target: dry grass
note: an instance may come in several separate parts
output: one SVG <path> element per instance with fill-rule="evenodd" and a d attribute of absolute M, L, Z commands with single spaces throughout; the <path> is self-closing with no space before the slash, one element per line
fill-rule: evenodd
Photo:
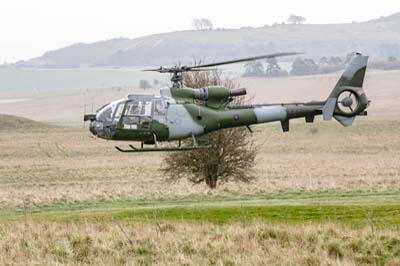
<path fill-rule="evenodd" d="M 128 145 L 90 138 L 87 130 L 77 126 L 50 127 L 25 120 L 11 120 L 0 115 L 0 185 L 0 265 L 265 265 L 400 265 L 400 245 L 397 202 L 400 187 L 400 140 L 398 72 L 374 72 L 367 75 L 366 90 L 373 102 L 370 109 L 372 117 L 358 119 L 354 126 L 346 129 L 333 122 L 310 125 L 291 123 L 291 133 L 282 134 L 279 124 L 257 126 L 255 136 L 260 152 L 254 172 L 255 179 L 251 183 L 230 182 L 219 184 L 216 190 L 209 190 L 204 184 L 195 186 L 184 180 L 177 183 L 166 183 L 160 168 L 162 160 L 161 154 L 122 154 L 113 149 L 114 145 Z M 103 90 L 99 91 L 70 91 L 30 95 L 31 101 L 0 105 L 0 112 L 12 113 L 40 120 L 80 121 L 84 104 L 94 102 L 94 109 L 112 99 L 125 96 L 129 91 Z M 282 79 L 240 79 L 259 102 L 268 102 L 317 99 L 325 98 L 340 74 L 322 76 Z M 171 219 L 146 219 L 153 205 L 170 211 Z M 247 222 L 230 207 L 241 206 L 252 214 Z M 204 210 L 210 217 L 190 219 L 196 209 Z M 370 222 L 363 216 L 371 216 L 371 225 L 361 228 L 353 226 L 362 218 L 361 227 Z M 30 216 L 26 214 L 48 205 L 48 210 Z M 149 199 L 147 206 L 140 202 L 123 201 L 131 199 Z M 219 219 L 230 221 L 222 225 L 208 224 Z M 340 214 L 332 204 L 342 206 Z M 154 201 L 167 198 L 178 198 L 169 202 L 164 200 Z M 180 222 L 181 212 L 188 218 Z M 61 203 L 73 203 L 69 206 L 51 204 Z M 330 192 L 316 197 L 321 190 Z M 323 210 L 318 210 L 318 204 L 325 205 Z M 22 207 L 22 215 L 18 214 L 17 207 Z M 194 200 L 188 203 L 182 197 Z M 110 220 L 119 215 L 122 219 Z M 138 207 L 148 207 L 141 212 Z M 384 117 L 392 120 L 378 120 Z M 280 204 L 287 205 L 282 210 Z M 261 210 L 265 216 L 258 215 Z M 269 224 L 274 221 L 281 224 Z"/>
<path fill-rule="evenodd" d="M 22 206 L 26 202 L 35 205 L 46 205 L 58 202 L 106 201 L 120 199 L 144 199 L 166 198 L 195 195 L 206 196 L 212 195 L 255 194 L 270 192 L 335 191 L 398 191 L 400 187 L 399 177 L 400 173 L 400 124 L 396 121 L 364 120 L 349 128 L 343 128 L 335 123 L 318 123 L 312 126 L 293 122 L 290 133 L 284 134 L 280 131 L 280 125 L 275 124 L 256 127 L 255 135 L 260 148 L 260 153 L 254 173 L 256 179 L 249 183 L 231 182 L 220 184 L 216 190 L 211 191 L 204 185 L 195 185 L 183 180 L 177 183 L 166 183 L 165 178 L 159 169 L 161 162 L 160 153 L 142 154 L 122 154 L 113 149 L 114 145 L 126 145 L 126 143 L 118 143 L 90 138 L 88 132 L 79 127 L 57 127 L 29 130 L 0 131 L 0 208 L 4 209 Z"/>
<path fill-rule="evenodd" d="M 7 265 L 394 265 L 400 265 L 400 236 L 398 231 L 384 230 L 375 230 L 372 226 L 356 230 L 333 224 L 292 226 L 294 225 L 272 225 L 260 222 L 248 224 L 232 224 L 220 226 L 211 224 L 188 223 L 138 222 L 111 222 L 55 223 L 40 221 L 33 222 L 28 220 L 24 222 L 14 222 L 2 224 L 0 228 L 0 265 Z"/>

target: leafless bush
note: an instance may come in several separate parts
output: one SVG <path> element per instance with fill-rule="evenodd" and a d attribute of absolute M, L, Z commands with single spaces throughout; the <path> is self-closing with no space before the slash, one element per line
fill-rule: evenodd
<path fill-rule="evenodd" d="M 211 188 L 215 188 L 218 181 L 236 180 L 248 182 L 251 178 L 251 170 L 255 163 L 255 159 L 257 151 L 250 133 L 245 127 L 233 128 L 216 131 L 209 134 L 209 139 L 207 143 L 211 146 L 209 149 L 184 152 L 174 152 L 166 154 L 164 161 L 165 165 L 164 170 L 171 180 L 178 180 L 182 178 L 188 178 L 191 182 L 196 183 L 204 182 Z M 184 82 L 186 86 L 193 88 L 198 88 L 206 86 L 223 84 L 226 88 L 231 89 L 237 86 L 230 80 L 222 80 L 219 71 L 205 71 L 203 72 L 192 72 L 184 75 Z M 243 103 L 244 98 L 238 98 L 230 104 L 238 104 Z"/>

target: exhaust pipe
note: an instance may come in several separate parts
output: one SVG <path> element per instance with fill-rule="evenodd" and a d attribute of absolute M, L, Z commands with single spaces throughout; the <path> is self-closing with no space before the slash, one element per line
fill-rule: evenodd
<path fill-rule="evenodd" d="M 244 88 L 239 88 L 237 89 L 233 89 L 229 91 L 229 96 L 233 97 L 246 95 L 247 93 L 246 89 Z"/>

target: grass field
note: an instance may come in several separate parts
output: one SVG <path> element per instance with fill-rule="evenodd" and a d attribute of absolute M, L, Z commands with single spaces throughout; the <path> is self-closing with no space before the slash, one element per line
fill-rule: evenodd
<path fill-rule="evenodd" d="M 1 123 L 8 126 L 0 128 L 0 265 L 150 265 L 154 264 L 209 265 L 399 265 L 400 259 L 400 124 L 397 120 L 359 119 L 353 127 L 343 128 L 337 124 L 318 121 L 312 125 L 306 125 L 301 121 L 292 123 L 290 133 L 282 134 L 279 124 L 256 126 L 254 136 L 260 151 L 253 174 L 255 178 L 249 183 L 227 182 L 219 185 L 217 189 L 211 190 L 204 185 L 192 185 L 188 181 L 168 182 L 160 170 L 163 166 L 161 154 L 120 154 L 113 148 L 125 144 L 90 138 L 87 130 L 80 126 L 50 125 L 8 116 L 0 116 Z"/>
<path fill-rule="evenodd" d="M 204 185 L 193 185 L 184 180 L 177 183 L 166 182 L 162 172 L 162 158 L 160 154 L 121 154 L 114 149 L 115 145 L 123 146 L 127 143 L 109 142 L 89 137 L 89 132 L 78 126 L 27 127 L 17 125 L 0 131 L 0 147 L 1 151 L 0 172 L 0 209 L 20 207 L 27 202 L 33 206 L 45 206 L 57 203 L 103 202 L 118 200 L 159 199 L 196 196 L 200 197 L 221 196 L 254 195 L 269 193 L 304 192 L 328 192 L 361 191 L 368 192 L 399 191 L 400 155 L 400 124 L 396 121 L 361 121 L 351 128 L 342 128 L 338 124 L 319 122 L 313 125 L 306 125 L 301 122 L 292 124 L 290 133 L 282 134 L 279 123 L 255 127 L 255 135 L 260 151 L 253 174 L 255 178 L 251 183 L 221 183 L 216 190 L 210 190 Z"/>

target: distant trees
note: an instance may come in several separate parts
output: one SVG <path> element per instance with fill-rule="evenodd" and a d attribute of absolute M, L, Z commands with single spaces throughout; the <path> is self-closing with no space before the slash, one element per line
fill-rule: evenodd
<path fill-rule="evenodd" d="M 334 56 L 328 57 L 324 57 L 320 58 L 317 62 L 310 58 L 296 58 L 291 67 L 290 75 L 298 76 L 305 75 L 322 74 L 335 72 L 344 69 L 345 65 L 345 60 L 340 57 Z M 262 63 L 255 61 L 249 62 L 245 64 L 245 71 L 242 77 L 284 77 L 289 75 L 288 71 L 282 69 L 275 58 L 271 58 L 267 60 L 267 65 L 265 69 Z"/>
<path fill-rule="evenodd" d="M 317 60 L 310 58 L 296 58 L 292 64 L 291 67 L 290 73 L 282 69 L 275 58 L 271 58 L 267 60 L 267 64 L 265 68 L 261 62 L 253 61 L 245 64 L 245 71 L 242 77 L 284 77 L 289 75 L 297 76 L 321 74 L 324 74 L 336 72 L 343 70 L 355 54 L 354 52 L 348 54 L 344 57 L 334 56 L 328 57 L 324 56 Z M 397 57 L 392 55 L 385 60 L 377 60 L 369 62 L 368 66 L 373 69 L 388 70 L 396 70 L 400 69 L 400 61 Z"/>
<path fill-rule="evenodd" d="M 191 23 L 191 28 L 195 30 L 212 30 L 213 28 L 213 24 L 210 19 L 204 18 L 200 18 L 202 19 L 193 19 Z"/>
<path fill-rule="evenodd" d="M 342 58 L 336 56 L 332 56 L 329 58 L 325 57 L 321 58 L 318 64 L 318 69 L 320 74 L 336 72 L 337 71 L 344 69 L 345 65 L 344 60 L 343 62 Z"/>
<path fill-rule="evenodd" d="M 382 70 L 396 70 L 400 69 L 400 61 L 394 56 L 389 56 L 386 61 L 384 60 L 377 61 L 373 61 L 369 63 L 369 67 Z"/>
<path fill-rule="evenodd" d="M 306 20 L 306 18 L 304 17 L 292 14 L 288 17 L 287 22 L 290 24 L 301 24 L 305 22 Z"/>
<path fill-rule="evenodd" d="M 306 59 L 298 58 L 293 62 L 292 67 L 290 74 L 298 76 L 299 75 L 304 75 L 323 74 L 335 72 L 344 69 L 345 65 L 344 60 L 339 57 L 331 56 L 330 58 L 326 57 L 321 57 L 317 64 L 313 59 L 304 58 Z"/>
<path fill-rule="evenodd" d="M 270 58 L 268 59 L 267 60 L 267 69 L 266 67 L 265 75 L 268 77 L 278 77 L 287 76 L 288 74 L 288 72 L 284 70 L 283 71 L 277 62 L 276 58 Z"/>
<path fill-rule="evenodd" d="M 267 66 L 265 70 L 264 71 L 264 67 L 262 63 L 258 61 L 251 61 L 246 63 L 245 66 L 245 71 L 243 75 L 241 76 L 246 77 L 261 77 L 265 76 L 270 77 L 278 77 L 287 76 L 288 72 L 286 71 L 281 69 L 281 68 L 277 62 L 276 58 L 271 58 L 267 60 Z"/>
<path fill-rule="evenodd" d="M 292 67 L 292 69 L 290 73 L 293 75 L 306 75 L 317 74 L 318 72 L 318 66 L 313 59 L 306 59 L 298 58 L 293 62 Z"/>
<path fill-rule="evenodd" d="M 259 77 L 264 76 L 264 68 L 263 64 L 257 61 L 250 61 L 245 64 L 245 73 L 241 76 L 246 77 L 251 77 L 249 76 L 255 77 Z"/>

